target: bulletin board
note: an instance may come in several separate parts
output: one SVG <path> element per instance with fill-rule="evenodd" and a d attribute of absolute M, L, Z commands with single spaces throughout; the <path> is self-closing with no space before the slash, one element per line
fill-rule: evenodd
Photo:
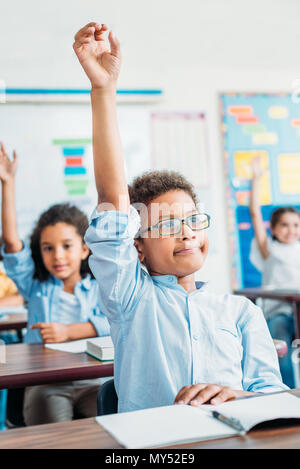
<path fill-rule="evenodd" d="M 300 209 L 300 105 L 291 93 L 220 93 L 221 123 L 225 164 L 225 175 L 227 182 L 228 225 L 229 229 L 230 251 L 232 262 L 232 289 L 254 287 L 261 284 L 261 275 L 252 264 L 249 259 L 251 241 L 254 236 L 249 209 L 249 200 L 252 176 L 251 161 L 255 156 L 260 155 L 265 172 L 261 180 L 260 192 L 263 220 L 268 231 L 270 216 L 273 210 L 281 206 L 294 206 Z"/>

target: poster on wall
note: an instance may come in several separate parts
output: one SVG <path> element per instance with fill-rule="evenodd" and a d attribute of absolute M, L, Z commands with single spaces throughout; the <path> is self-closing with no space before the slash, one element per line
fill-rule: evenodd
<path fill-rule="evenodd" d="M 204 113 L 198 112 L 161 111 L 152 113 L 152 146 L 153 162 L 154 168 L 159 170 L 167 168 L 170 168 L 183 174 L 197 189 L 202 188 L 206 188 L 210 186 L 210 174 L 207 137 L 206 125 L 206 121 Z"/>
<path fill-rule="evenodd" d="M 254 235 L 249 209 L 249 205 L 252 175 L 251 162 L 254 157 L 260 156 L 263 167 L 265 171 L 260 183 L 260 201 L 264 221 L 268 232 L 270 216 L 273 210 L 281 206 L 295 206 L 300 210 L 300 104 L 294 101 L 291 93 L 220 93 L 221 125 L 227 185 L 228 222 L 230 239 L 230 251 L 232 262 L 232 289 L 260 286 L 262 277 L 249 260 L 250 245 Z"/>
<path fill-rule="evenodd" d="M 155 110 L 151 115 L 151 140 L 152 144 L 151 157 L 154 169 L 158 170 L 171 169 L 182 174 L 193 184 L 197 197 L 199 210 L 209 213 L 214 224 L 214 229 L 209 231 L 210 245 L 210 252 L 217 251 L 215 216 L 212 193 L 212 181 L 207 130 L 207 121 L 205 113 L 199 111 L 169 110 Z"/>

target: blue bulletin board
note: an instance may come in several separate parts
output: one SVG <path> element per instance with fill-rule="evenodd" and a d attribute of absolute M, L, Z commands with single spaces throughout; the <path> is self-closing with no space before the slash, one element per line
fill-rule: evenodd
<path fill-rule="evenodd" d="M 229 219 L 230 249 L 232 261 L 232 289 L 258 286 L 261 282 L 261 275 L 249 261 L 250 244 L 254 234 L 249 211 L 249 200 L 252 176 L 251 161 L 254 156 L 260 155 L 265 172 L 261 180 L 260 193 L 263 219 L 268 230 L 271 212 L 280 206 L 291 205 L 300 209 L 300 103 L 289 93 L 221 93 L 220 98 L 223 142 L 227 183 L 228 219 Z"/>

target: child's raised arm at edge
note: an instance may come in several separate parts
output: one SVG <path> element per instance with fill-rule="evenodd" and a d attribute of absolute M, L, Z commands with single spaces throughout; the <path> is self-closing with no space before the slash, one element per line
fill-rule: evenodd
<path fill-rule="evenodd" d="M 14 253 L 20 251 L 22 248 L 22 242 L 19 237 L 17 229 L 17 220 L 15 202 L 15 176 L 17 168 L 17 156 L 15 150 L 13 154 L 13 161 L 10 161 L 4 147 L 3 143 L 0 143 L 0 178 L 2 185 L 2 236 L 5 247 L 5 251 L 9 253 Z"/>
<path fill-rule="evenodd" d="M 262 216 L 260 204 L 259 199 L 259 182 L 263 172 L 261 165 L 260 157 L 255 157 L 252 162 L 252 166 L 253 174 L 252 184 L 250 196 L 250 213 L 253 224 L 254 231 L 259 250 L 263 258 L 266 259 L 269 255 L 267 244 L 267 235 Z"/>
<path fill-rule="evenodd" d="M 91 83 L 91 95 L 93 126 L 93 146 L 95 179 L 98 195 L 98 203 L 112 204 L 112 208 L 128 213 L 129 209 L 129 197 L 125 174 L 123 157 L 117 118 L 116 101 L 116 91 L 121 62 L 121 55 L 119 42 L 110 30 L 109 37 L 110 51 L 104 35 L 107 30 L 106 24 L 90 23 L 77 32 L 73 46 L 75 52 L 81 64 Z"/>

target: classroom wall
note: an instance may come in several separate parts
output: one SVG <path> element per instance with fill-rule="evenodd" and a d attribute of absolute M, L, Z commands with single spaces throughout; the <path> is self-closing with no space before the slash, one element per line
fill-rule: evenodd
<path fill-rule="evenodd" d="M 53 0 L 48 3 L 32 0 L 20 1 L 5 2 L 0 15 L 0 80 L 4 79 L 7 87 L 88 87 L 88 82 L 78 64 L 72 49 L 73 35 L 81 26 L 90 21 L 106 22 L 115 31 L 121 42 L 123 53 L 123 66 L 119 84 L 120 88 L 147 87 L 164 89 L 164 98 L 159 106 L 164 109 L 190 110 L 194 109 L 203 111 L 207 114 L 209 151 L 212 175 L 211 184 L 213 221 L 211 230 L 215 230 L 213 245 L 205 266 L 197 277 L 211 282 L 211 288 L 219 292 L 226 292 L 231 290 L 230 258 L 228 246 L 224 172 L 220 133 L 217 92 L 222 91 L 292 91 L 296 80 L 300 79 L 299 44 L 299 32 L 300 2 L 296 0 L 225 0 L 151 0 L 111 0 L 106 2 L 97 0 Z"/>

